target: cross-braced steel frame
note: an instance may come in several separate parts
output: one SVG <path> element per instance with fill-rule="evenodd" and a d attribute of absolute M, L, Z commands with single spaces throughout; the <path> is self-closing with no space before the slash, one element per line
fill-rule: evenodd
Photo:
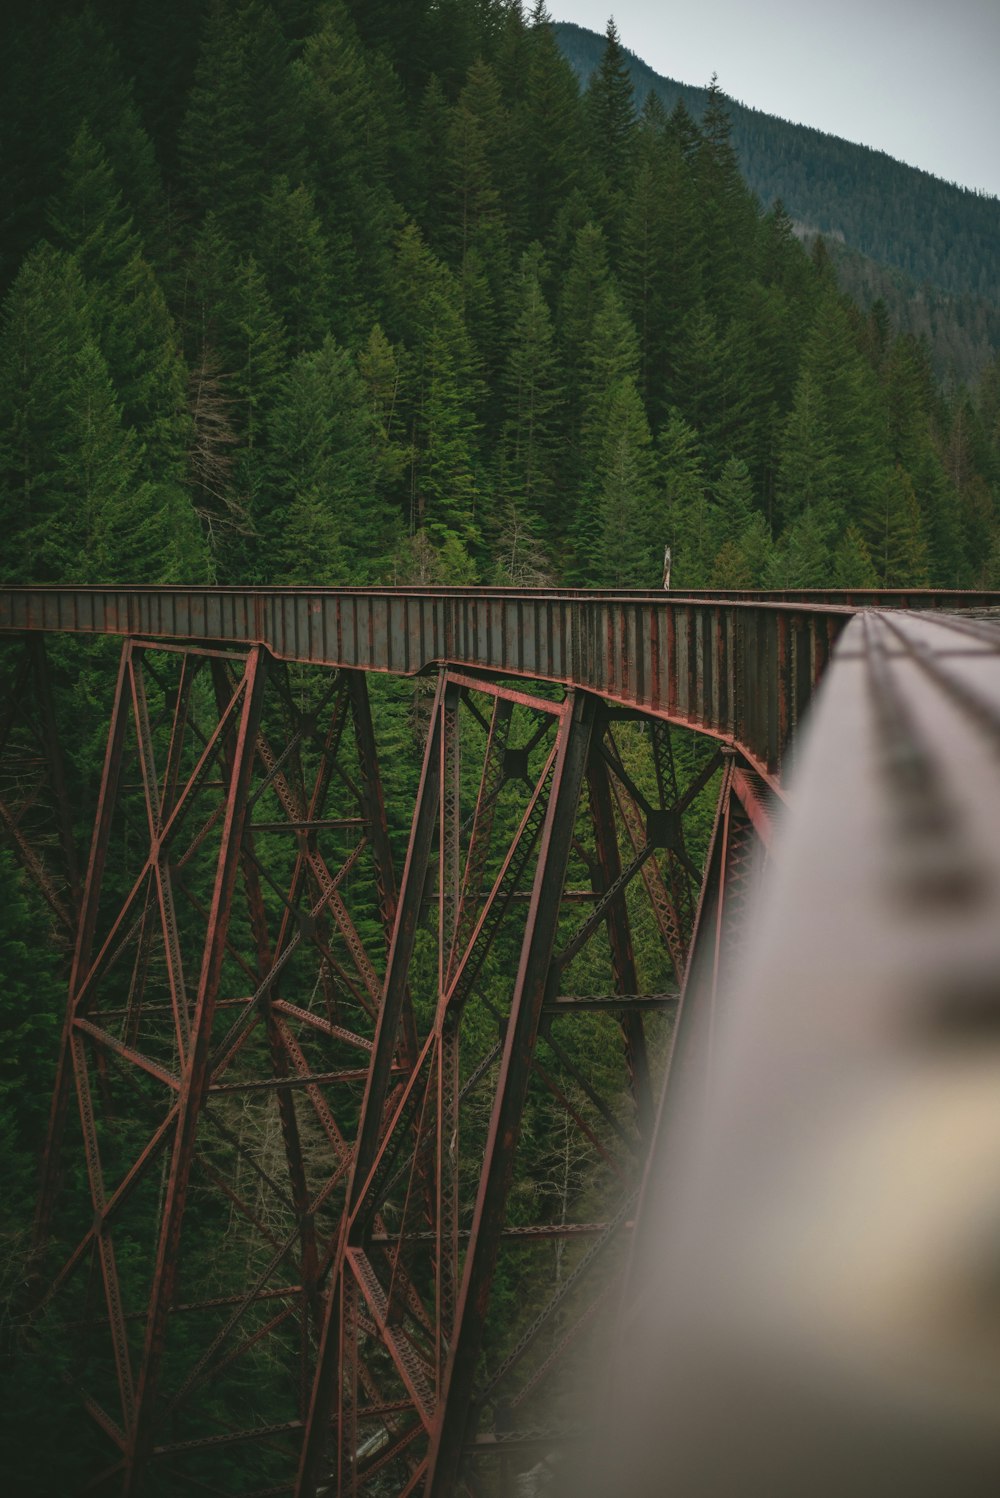
<path fill-rule="evenodd" d="M 0 830 L 51 912 L 70 987 L 39 1198 L 35 1320 L 89 1437 L 78 1489 L 97 1494 L 501 1494 L 589 1433 L 581 1424 L 581 1377 L 628 1341 L 651 1241 L 635 1225 L 655 1217 L 685 1135 L 675 1098 L 708 1083 L 716 1027 L 724 1029 L 756 871 L 770 855 L 774 816 L 798 727 L 835 642 L 856 609 L 996 607 L 997 598 L 941 595 L 666 598 L 650 595 L 204 590 L 8 589 L 0 593 L 0 628 L 8 637 L 0 705 Z M 889 864 L 951 899 L 966 855 L 950 857 L 945 811 L 930 816 L 938 774 L 904 710 L 919 672 L 993 735 L 996 711 L 961 673 L 996 661 L 995 625 L 950 619 L 932 627 L 911 613 L 855 621 L 837 699 L 859 717 L 850 677 L 865 663 L 886 805 L 918 854 Z M 59 751 L 70 731 L 52 677 L 41 642 L 45 631 L 124 636 L 94 817 Z M 425 725 L 420 779 L 394 768 L 390 816 L 376 747 L 400 760 L 415 720 Z M 426 676 L 414 715 L 368 672 Z M 94 829 L 84 878 L 74 866 L 74 833 L 85 816 Z M 705 736 L 676 742 L 668 722 Z"/>
<path fill-rule="evenodd" d="M 437 677 L 398 891 L 365 673 L 288 668 L 257 648 L 132 639 L 122 649 L 70 966 L 69 993 L 37 1217 L 45 1264 L 36 1296 L 38 1322 L 66 1347 L 64 1377 L 94 1430 L 94 1460 L 81 1492 L 502 1493 L 519 1472 L 579 1433 L 580 1368 L 613 1321 L 688 962 L 711 965 L 731 937 L 748 834 L 766 822 L 765 790 L 733 756 L 706 745 L 678 768 L 668 726 L 579 690 L 534 692 L 447 667 Z M 705 892 L 685 839 L 685 815 L 720 780 L 722 788 Z"/>

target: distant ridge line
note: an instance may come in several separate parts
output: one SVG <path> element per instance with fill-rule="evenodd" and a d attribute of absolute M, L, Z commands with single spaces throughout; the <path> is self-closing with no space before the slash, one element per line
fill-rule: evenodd
<path fill-rule="evenodd" d="M 792 219 L 823 234 L 842 238 L 848 247 L 920 284 L 925 282 L 951 295 L 976 297 L 1000 308 L 1000 198 L 978 189 L 964 187 L 898 160 L 887 152 L 775 116 L 729 98 L 733 142 L 745 179 L 766 208 L 779 198 Z M 681 97 L 695 119 L 701 119 L 708 90 L 662 76 L 622 43 L 640 108 L 649 92 L 655 92 L 669 112 Z M 571 21 L 552 22 L 559 45 L 583 86 L 598 63 L 604 46 L 604 37 Z"/>

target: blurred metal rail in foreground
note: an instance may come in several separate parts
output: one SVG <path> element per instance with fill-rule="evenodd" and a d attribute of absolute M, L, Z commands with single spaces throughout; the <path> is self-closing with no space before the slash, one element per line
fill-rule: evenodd
<path fill-rule="evenodd" d="M 1000 1465 L 1000 1235 L 996 1163 L 1000 1125 L 1000 623 L 966 618 L 867 612 L 844 632 L 807 730 L 750 929 L 729 955 L 729 971 L 697 982 L 695 955 L 684 1008 L 693 1000 L 685 1075 L 673 1075 L 650 1165 L 614 1421 L 609 1422 L 609 1467 L 618 1490 L 644 1498 L 670 1490 L 695 1498 L 798 1498 L 967 1495 L 994 1494 Z"/>
<path fill-rule="evenodd" d="M 943 1428 L 924 1445 L 975 1471 L 997 1428 L 974 1414 L 983 1349 L 919 1324 L 920 1284 L 983 1315 L 996 1318 L 987 1275 L 919 1256 L 903 1186 L 893 1251 L 830 1163 L 829 1138 L 842 1140 L 847 1164 L 867 1156 L 855 1099 L 959 1053 L 986 1078 L 998 1015 L 1000 780 L 1000 594 L 674 595 L 488 590 L 2 589 L 0 628 L 10 639 L 0 767 L 0 824 L 68 943 L 69 998 L 39 1205 L 36 1326 L 52 1339 L 95 1436 L 95 1459 L 79 1490 L 97 1493 L 493 1493 L 557 1491 L 573 1430 L 593 1436 L 586 1373 L 609 1367 L 614 1490 L 698 1494 L 814 1492 L 813 1449 L 866 1493 L 888 1492 L 851 1468 L 858 1431 L 918 1468 L 910 1425 L 881 1418 L 909 1394 L 891 1384 L 893 1334 L 970 1391 L 962 1441 Z M 43 639 L 96 634 L 123 640 L 85 878 L 78 877 L 71 830 L 90 791 L 63 765 L 72 726 L 58 720 L 74 646 Z M 370 673 L 435 677 L 409 845 L 394 866 L 368 682 Z M 824 1425 L 810 1405 L 782 1470 L 752 1467 L 760 1430 L 779 1430 L 791 1388 L 826 1387 L 833 1326 L 879 1337 L 871 1399 Z M 997 1218 L 986 1175 L 969 1165 L 960 1203 L 952 1172 L 937 1198 L 956 1235 Z M 969 1162 L 1000 1118 L 953 1074 Z M 830 1240 L 809 1226 L 854 1215 L 872 1228 L 830 1279 Z M 719 795 L 704 871 L 690 859 L 685 825 L 710 784 Z M 887 1202 L 897 1174 L 888 1144 L 863 1190 Z M 879 1320 L 880 1295 L 913 1281 L 909 1319 Z M 729 1409 L 756 1410 L 754 1429 L 717 1405 L 720 1356 L 728 1371 Z M 910 1391 L 934 1429 L 936 1386 L 930 1378 Z M 813 1144 L 817 1199 L 795 1205 Z M 706 737 L 700 754 L 671 743 L 671 724 Z M 782 1347 L 753 1340 L 786 1325 Z"/>

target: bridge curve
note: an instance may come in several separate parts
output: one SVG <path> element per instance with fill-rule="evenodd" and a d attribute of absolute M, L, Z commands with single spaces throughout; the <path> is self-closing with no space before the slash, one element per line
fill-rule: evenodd
<path fill-rule="evenodd" d="M 0 632 L 82 633 L 177 641 L 211 640 L 240 646 L 263 645 L 276 659 L 405 676 L 422 674 L 443 665 L 575 687 L 731 744 L 772 784 L 780 778 L 785 752 L 840 634 L 856 613 L 867 608 L 955 611 L 996 605 L 998 594 L 926 590 L 758 593 L 739 591 L 666 595 L 662 592 L 477 588 L 313 589 L 299 588 L 124 588 L 51 586 L 0 589 Z"/>
<path fill-rule="evenodd" d="M 1000 594 L 961 592 L 702 594 L 418 588 L 338 589 L 24 587 L 0 589 L 0 629 L 18 660 L 0 748 L 0 823 L 55 914 L 73 959 L 40 1199 L 38 1244 L 56 1270 L 44 1294 L 80 1335 L 79 1280 L 100 1260 L 109 1369 L 80 1395 L 114 1453 L 105 1488 L 135 1498 L 150 1471 L 226 1447 L 283 1442 L 285 1491 L 391 1492 L 453 1498 L 468 1471 L 529 1465 L 572 1435 L 534 1424 L 544 1387 L 591 1325 L 591 1266 L 663 1210 L 658 1183 L 673 1174 L 677 1111 L 722 1054 L 761 1061 L 734 1091 L 719 1154 L 755 1179 L 754 1122 L 789 1087 L 804 1131 L 830 1076 L 935 1035 L 973 1030 L 995 997 L 1000 901 L 995 832 L 1000 823 L 1000 623 L 969 616 L 1000 609 Z M 277 1096 L 284 1161 L 275 1189 L 288 1233 L 265 1275 L 222 1302 L 208 1280 L 183 1304 L 174 1293 L 191 1178 L 256 1226 L 238 1171 L 226 1178 L 201 1153 L 234 1096 L 261 1107 Z M 75 876 L 72 829 L 41 642 L 46 633 L 123 639 L 86 877 Z M 530 1085 L 614 1178 L 604 1221 L 506 1214 Z M 438 676 L 405 866 L 396 885 L 366 681 L 367 672 Z M 194 1394 L 265 1337 L 277 1348 L 291 1325 L 302 1339 L 281 1422 L 218 1431 L 204 1426 Z M 499 1255 L 565 1244 L 573 1267 L 540 1308 L 525 1302 L 498 1367 L 482 1358 Z M 138 1153 L 106 1160 L 94 1103 L 110 1067 L 156 1124 Z M 136 1248 L 129 1199 L 156 1179 L 167 1153 L 145 1299 L 117 1269 L 114 1243 Z M 49 1232 L 74 1100 L 88 1172 L 76 1171 L 63 1246 Z M 721 787 L 703 871 L 687 854 L 683 816 L 715 775 Z M 318 666 L 324 722 L 295 699 L 283 662 Z M 616 1064 L 599 1087 L 565 1039 L 591 1033 Z M 181 1379 L 163 1353 L 179 1317 L 202 1329 Z M 478 979 L 500 929 L 512 952 L 499 1001 Z M 643 974 L 629 911 L 640 899 L 663 961 Z M 667 724 L 716 740 L 678 776 Z M 416 1012 L 410 984 L 428 986 L 428 959 L 414 956 L 417 926 L 438 952 L 436 998 Z M 643 776 L 621 751 L 620 719 L 645 717 Z M 574 987 L 574 958 L 594 938 L 603 993 Z M 323 1143 L 324 1174 L 303 1153 L 296 1106 Z M 367 944 L 343 893 L 352 881 L 367 888 Z M 784 794 L 794 758 L 793 809 L 776 831 L 770 790 Z M 517 791 L 519 821 L 493 826 L 498 795 Z M 13 771 L 11 724 L 35 683 Z M 742 1244 L 753 1225 L 729 1220 L 718 1242 Z M 771 894 L 762 905 L 747 898 L 767 860 Z M 56 812 L 62 814 L 63 879 L 53 873 Z M 482 761 L 474 802 L 458 768 Z M 816 1060 L 816 1079 L 802 1094 L 801 1056 Z M 523 680 L 564 685 L 566 693 L 532 693 Z M 646 1227 L 632 1257 L 641 1284 Z M 748 966 L 749 936 L 767 927 Z M 825 1024 L 821 1047 L 803 1026 Z M 706 1267 L 700 1293 L 715 1303 Z"/>

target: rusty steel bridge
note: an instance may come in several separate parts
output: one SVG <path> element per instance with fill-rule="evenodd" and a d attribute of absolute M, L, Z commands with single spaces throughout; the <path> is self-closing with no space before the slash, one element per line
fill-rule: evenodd
<path fill-rule="evenodd" d="M 33 1315 L 43 1336 L 59 1339 L 61 1375 L 93 1438 L 81 1493 L 446 1494 L 499 1492 L 574 1433 L 578 1377 L 627 1314 L 625 1286 L 670 1133 L 676 1076 L 699 1065 L 699 1027 L 737 966 L 752 887 L 781 865 L 788 949 L 775 952 L 764 1006 L 795 982 L 799 1003 L 880 1002 L 888 978 L 914 960 L 947 988 L 968 956 L 978 974 L 998 956 L 996 828 L 1000 827 L 1000 593 L 691 594 L 467 589 L 30 588 L 0 589 L 5 695 L 0 733 L 0 830 L 47 904 L 69 989 L 39 1194 Z M 84 667 L 108 686 L 103 774 L 90 785 L 73 766 L 72 680 Z M 386 808 L 383 770 L 418 733 L 425 748 L 409 805 Z M 405 695 L 375 677 L 420 678 Z"/>

